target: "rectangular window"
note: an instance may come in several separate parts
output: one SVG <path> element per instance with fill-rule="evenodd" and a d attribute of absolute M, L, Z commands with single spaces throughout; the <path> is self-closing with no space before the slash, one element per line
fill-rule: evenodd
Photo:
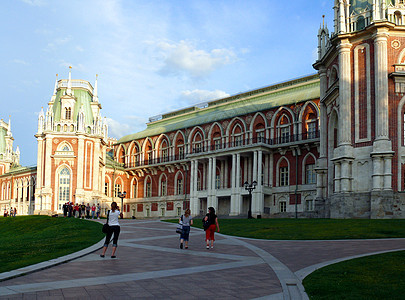
<path fill-rule="evenodd" d="M 202 152 L 202 143 L 200 142 L 194 144 L 195 148 L 194 146 L 195 150 L 195 153 L 199 153 Z"/>
<path fill-rule="evenodd" d="M 258 143 L 265 142 L 265 132 L 264 130 L 262 131 L 257 131 L 257 141 Z"/>
<path fill-rule="evenodd" d="M 168 149 L 166 148 L 162 150 L 162 156 L 163 162 L 167 162 L 168 160 Z"/>
<path fill-rule="evenodd" d="M 108 196 L 109 184 L 107 181 L 105 184 L 105 195 Z"/>
<path fill-rule="evenodd" d="M 311 199 L 312 200 L 307 200 L 306 203 L 306 210 L 309 211 L 313 211 L 314 207 L 313 209 L 313 200 Z"/>
<path fill-rule="evenodd" d="M 149 181 L 146 185 L 146 197 L 151 197 L 151 184 Z"/>
<path fill-rule="evenodd" d="M 218 174 L 216 174 L 215 179 L 215 189 L 220 189 L 220 185 L 221 183 L 220 179 L 220 175 Z"/>
<path fill-rule="evenodd" d="M 177 195 L 183 194 L 183 179 L 178 179 L 177 182 Z"/>
<path fill-rule="evenodd" d="M 308 139 L 311 139 L 316 138 L 316 122 L 314 121 L 307 123 L 308 128 L 307 126 L 307 129 Z"/>
<path fill-rule="evenodd" d="M 281 167 L 280 170 L 280 181 L 279 179 L 280 186 L 287 186 L 289 185 L 288 176 L 288 167 Z"/>
<path fill-rule="evenodd" d="M 234 143 L 235 147 L 242 146 L 242 135 L 235 135 L 234 138 Z"/>
<path fill-rule="evenodd" d="M 161 196 L 166 196 L 166 190 L 167 192 L 166 187 L 166 181 L 161 181 Z"/>
<path fill-rule="evenodd" d="M 281 143 L 286 143 L 290 141 L 290 130 L 289 126 L 285 126 L 287 127 L 281 127 L 280 131 Z"/>
<path fill-rule="evenodd" d="M 121 191 L 121 185 L 119 184 L 115 184 L 114 191 L 114 197 L 118 197 L 118 195 Z"/>
<path fill-rule="evenodd" d="M 286 212 L 286 203 L 287 202 L 283 201 L 279 203 L 279 208 L 280 212 Z"/>
<path fill-rule="evenodd" d="M 198 191 L 202 190 L 201 187 L 201 180 L 200 176 L 198 176 L 197 181 L 197 189 Z"/>
<path fill-rule="evenodd" d="M 177 216 L 180 216 L 181 214 L 181 207 L 177 207 Z"/>
<path fill-rule="evenodd" d="M 179 159 L 184 159 L 184 149 L 183 145 L 179 146 L 178 147 L 178 151 Z"/>
<path fill-rule="evenodd" d="M 315 164 L 309 164 L 305 166 L 306 174 L 306 184 L 315 184 L 316 182 L 316 173 L 314 169 L 315 168 Z"/>
<path fill-rule="evenodd" d="M 214 149 L 217 150 L 221 149 L 222 148 L 221 145 L 221 139 L 219 138 L 217 139 L 215 139 L 214 142 Z"/>

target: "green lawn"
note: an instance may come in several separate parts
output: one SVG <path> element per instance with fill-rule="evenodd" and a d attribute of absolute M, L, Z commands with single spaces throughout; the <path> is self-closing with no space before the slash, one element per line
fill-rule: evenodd
<path fill-rule="evenodd" d="M 316 271 L 311 274 L 304 279 L 303 284 L 307 293 L 311 299 L 357 299 L 377 300 L 384 299 L 405 299 L 405 251 L 395 252 L 365 257 L 351 260 L 327 266 Z"/>
<path fill-rule="evenodd" d="M 322 240 L 345 239 L 364 239 L 387 238 L 405 238 L 405 219 L 382 220 L 358 219 L 219 219 L 220 232 L 229 235 L 253 238 L 262 239 L 289 240 Z M 202 229 L 202 220 L 199 218 L 194 220 L 194 226 Z M 178 219 L 166 221 L 177 223 Z"/>
<path fill-rule="evenodd" d="M 390 299 L 405 299 L 405 251 L 401 251 L 351 260 L 335 264 L 322 268 L 307 276 L 303 282 L 306 291 L 311 299 Z M 345 239 L 405 238 L 405 219 L 389 220 L 347 219 L 225 219 L 219 219 L 220 232 L 227 235 L 238 236 L 261 239 L 288 240 L 322 240 Z M 194 220 L 195 227 L 202 228 L 202 222 L 199 218 Z M 179 219 L 169 220 L 169 222 L 177 223 Z"/>
<path fill-rule="evenodd" d="M 80 250 L 90 246 L 96 243 L 102 239 L 104 235 L 101 231 L 102 225 L 98 223 L 74 218 L 55 218 L 44 216 L 19 216 L 14 218 L 9 217 L 5 218 L 0 218 L 0 273 L 12 270 L 44 261 L 66 255 Z"/>

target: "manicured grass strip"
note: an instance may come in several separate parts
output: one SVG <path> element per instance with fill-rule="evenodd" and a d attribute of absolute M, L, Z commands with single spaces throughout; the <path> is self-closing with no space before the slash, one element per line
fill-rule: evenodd
<path fill-rule="evenodd" d="M 289 240 L 323 240 L 346 239 L 367 239 L 390 238 L 405 238 L 405 219 L 382 220 L 368 219 L 223 219 L 219 218 L 220 232 L 229 235 L 253 238 L 262 239 Z M 193 225 L 202 229 L 202 223 L 201 218 L 196 218 Z M 177 223 L 179 219 L 168 220 L 169 222 Z"/>
<path fill-rule="evenodd" d="M 369 300 L 374 299 L 404 299 L 405 277 L 405 251 L 388 253 L 376 255 L 347 261 L 331 265 L 317 270 L 304 279 L 303 284 L 307 293 L 311 299 L 365 299 Z"/>
<path fill-rule="evenodd" d="M 96 243 L 104 237 L 101 231 L 102 225 L 98 223 L 74 218 L 55 218 L 44 216 L 21 216 L 13 218 L 9 217 L 0 219 L 0 273 L 16 269 L 62 256 L 84 249 Z"/>

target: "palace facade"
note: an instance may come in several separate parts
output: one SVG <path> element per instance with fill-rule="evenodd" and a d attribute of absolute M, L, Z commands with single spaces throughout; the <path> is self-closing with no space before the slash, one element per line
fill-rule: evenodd
<path fill-rule="evenodd" d="M 318 58 L 313 66 L 319 73 L 171 112 L 151 118 L 145 130 L 123 137 L 117 141 L 108 138 L 108 126 L 100 114 L 101 107 L 97 94 L 97 79 L 94 87 L 87 81 L 69 79 L 56 80 L 55 88 L 46 112 L 41 112 L 38 122 L 38 162 L 36 167 L 22 167 L 18 165 L 19 151 L 13 152 L 10 125 L 3 121 L 0 125 L 0 208 L 17 207 L 19 214 L 48 214 L 61 213 L 61 205 L 66 202 L 99 203 L 106 209 L 113 200 L 121 204 L 125 217 L 177 217 L 190 207 L 193 215 L 203 215 L 209 206 L 214 206 L 220 216 L 247 216 L 249 211 L 254 217 L 398 218 L 405 218 L 405 96 L 405 7 L 402 0 L 375 0 L 357 1 L 335 0 L 334 32 L 330 34 L 327 26 L 321 25 L 318 34 Z"/>

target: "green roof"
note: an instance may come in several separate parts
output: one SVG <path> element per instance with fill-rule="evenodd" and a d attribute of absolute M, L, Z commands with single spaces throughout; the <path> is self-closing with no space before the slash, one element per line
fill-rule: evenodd
<path fill-rule="evenodd" d="M 37 166 L 30 166 L 32 167 L 23 166 L 17 165 L 19 166 L 14 166 L 7 172 L 1 175 L 0 176 L 1 177 L 5 177 L 10 175 L 14 175 L 24 173 L 30 172 L 28 173 L 36 172 L 37 168 Z"/>
<path fill-rule="evenodd" d="M 94 120 L 92 111 L 91 107 L 92 99 L 92 95 L 88 91 L 80 89 L 72 89 L 74 96 L 76 100 L 76 104 L 75 104 L 72 116 L 73 120 L 77 120 L 77 118 L 79 111 L 82 106 L 85 113 L 85 125 L 92 125 Z M 54 119 L 57 122 L 61 120 L 61 97 L 67 89 L 61 89 L 57 92 L 53 107 Z"/>
<path fill-rule="evenodd" d="M 256 90 L 251 91 L 222 99 L 216 100 L 208 103 L 208 107 L 200 108 L 195 107 L 192 109 L 188 108 L 161 116 L 162 119 L 149 123 L 146 129 L 142 131 L 122 137 L 117 143 L 123 143 L 142 138 L 161 134 L 185 128 L 230 118 L 260 111 L 313 99 L 318 99 L 320 96 L 320 88 L 318 75 L 309 76 Z"/>

